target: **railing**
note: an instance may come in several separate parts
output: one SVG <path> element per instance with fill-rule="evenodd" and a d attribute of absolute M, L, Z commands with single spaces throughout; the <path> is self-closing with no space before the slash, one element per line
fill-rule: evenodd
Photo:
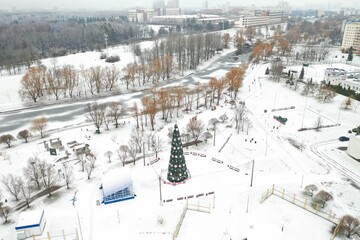
<path fill-rule="evenodd" d="M 321 207 L 319 204 L 307 199 L 302 198 L 291 193 L 285 192 L 285 189 L 276 189 L 275 185 L 273 185 L 271 189 L 267 189 L 261 196 L 261 198 L 260 202 L 262 203 L 266 200 L 272 195 L 278 196 L 282 199 L 287 201 L 301 208 L 310 212 L 331 222 L 337 224 L 339 224 L 340 220 L 332 210 L 331 209 L 328 213 L 320 209 Z"/>
<path fill-rule="evenodd" d="M 78 231 L 77 229 L 65 229 L 61 230 L 57 230 L 49 232 L 42 234 L 47 236 L 32 236 L 31 239 L 34 240 L 80 240 L 79 236 Z"/>
<path fill-rule="evenodd" d="M 187 203 L 184 207 L 178 223 L 176 226 L 176 227 L 173 233 L 173 240 L 175 240 L 178 236 L 181 226 L 185 217 L 186 213 L 188 209 L 187 205 Z"/>

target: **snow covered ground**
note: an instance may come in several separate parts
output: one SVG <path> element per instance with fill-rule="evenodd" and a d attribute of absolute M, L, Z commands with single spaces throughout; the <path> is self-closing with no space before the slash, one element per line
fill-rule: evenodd
<path fill-rule="evenodd" d="M 104 155 L 108 150 L 115 152 L 119 145 L 126 144 L 132 128 L 136 124 L 133 118 L 125 119 L 125 125 L 105 131 L 98 135 L 94 134 L 94 127 L 89 125 L 64 130 L 61 122 L 51 123 L 52 129 L 59 129 L 48 134 L 46 139 L 60 137 L 63 143 L 74 141 L 88 144 L 98 157 L 95 170 L 90 180 L 74 160 L 76 180 L 69 191 L 64 187 L 55 192 L 53 198 L 41 197 L 31 204 L 32 209 L 46 209 L 48 222 L 45 230 L 54 233 L 62 229 L 70 232 L 77 228 L 82 239 L 116 239 L 120 236 L 127 239 L 171 239 L 187 203 L 196 207 L 204 209 L 210 213 L 188 210 L 179 231 L 178 239 L 275 239 L 330 239 L 332 223 L 286 201 L 276 196 L 271 196 L 260 204 L 261 195 L 274 184 L 277 188 L 310 201 L 310 197 L 303 194 L 303 187 L 309 184 L 315 184 L 321 189 L 331 192 L 335 201 L 328 202 L 323 211 L 335 213 L 337 217 L 347 214 L 360 217 L 360 196 L 358 183 L 351 183 L 348 176 L 342 175 L 327 157 L 342 165 L 341 169 L 350 169 L 358 175 L 360 174 L 360 164 L 338 148 L 348 143 L 337 141 L 339 136 L 348 136 L 347 131 L 360 123 L 360 108 L 355 111 L 356 101 L 352 110 L 344 111 L 339 109 L 345 97 L 338 95 L 329 103 L 323 103 L 311 97 L 307 98 L 289 88 L 283 83 L 275 83 L 264 75 L 267 64 L 262 64 L 249 68 L 243 87 L 239 93 L 240 100 L 245 101 L 252 124 L 248 134 L 244 132 L 237 133 L 233 126 L 227 128 L 233 116 L 233 109 L 223 99 L 215 111 L 201 109 L 201 114 L 194 110 L 167 124 L 163 123 L 159 116 L 157 120 L 157 132 L 166 143 L 164 149 L 159 155 L 161 161 L 149 166 L 144 166 L 142 157 L 130 167 L 136 199 L 107 205 L 96 205 L 100 197 L 99 187 L 102 175 L 110 169 L 122 167 L 115 153 L 110 164 Z M 170 152 L 167 135 L 168 129 L 177 123 L 182 133 L 189 119 L 195 116 L 206 123 L 210 118 L 217 117 L 225 113 L 229 116 L 229 121 L 217 124 L 216 141 L 215 147 L 212 140 L 183 150 L 190 154 L 185 156 L 191 178 L 184 184 L 173 186 L 158 180 L 159 176 L 165 181 Z M 29 156 L 36 155 L 49 161 L 55 161 L 57 156 L 50 157 L 37 135 L 28 144 L 17 142 L 9 149 L 2 145 L 0 150 L 10 154 L 10 159 L 0 161 L 0 167 L 2 174 L 8 173 L 19 174 Z M 0 77 L 1 92 L 0 96 L 1 108 L 14 107 L 18 102 L 16 84 L 7 84 L 11 81 L 18 81 L 19 76 Z M 87 67 L 103 63 L 98 60 L 99 53 L 84 53 L 58 58 L 58 64 L 83 64 Z M 15 226 L 20 212 L 14 212 L 10 218 L 12 223 L 0 226 L 0 239 L 15 239 Z M 311 131 L 297 132 L 301 126 L 312 127 L 318 116 L 322 116 L 324 124 L 340 122 L 340 126 L 323 129 L 319 132 Z M 307 75 L 321 80 L 325 66 L 309 67 Z M 109 51 L 122 51 L 120 64 L 132 61 L 132 57 L 122 46 Z M 289 143 L 289 138 L 297 140 L 306 146 L 302 152 Z M 273 119 L 274 114 L 288 118 L 288 122 L 284 125 Z M 272 108 L 281 108 L 295 106 L 295 109 L 271 112 Z M 155 158 L 148 153 L 145 160 L 146 165 Z M 226 74 L 218 70 L 208 76 L 216 76 Z M 12 206 L 17 204 L 3 191 Z M 71 200 L 76 192 L 77 200 L 74 207 Z M 254 159 L 253 181 L 251 186 L 251 174 Z M 203 154 L 207 157 L 196 156 L 191 152 Z M 86 122 L 84 119 L 74 119 L 74 122 Z M 192 196 L 188 201 L 177 199 Z M 317 149 L 318 156 L 311 149 Z M 234 171 L 229 166 L 239 169 Z"/>

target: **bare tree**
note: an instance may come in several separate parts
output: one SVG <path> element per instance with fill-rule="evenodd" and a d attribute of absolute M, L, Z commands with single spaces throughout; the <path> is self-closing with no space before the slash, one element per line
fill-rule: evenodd
<path fill-rule="evenodd" d="M 1 135 L 0 138 L 0 143 L 2 143 L 7 144 L 7 145 L 10 149 L 12 142 L 16 139 L 10 134 L 4 134 L 6 135 Z"/>
<path fill-rule="evenodd" d="M 226 113 L 223 114 L 219 116 L 219 119 L 223 124 L 227 119 L 228 121 L 228 117 Z"/>
<path fill-rule="evenodd" d="M 270 71 L 271 75 L 274 80 L 279 82 L 281 78 L 282 72 L 284 68 L 283 64 L 282 64 L 281 60 L 279 61 L 276 59 L 271 62 L 271 67 Z"/>
<path fill-rule="evenodd" d="M 186 127 L 187 128 L 187 132 L 191 133 L 192 136 L 196 143 L 196 147 L 197 146 L 197 142 L 202 132 L 204 131 L 205 125 L 203 121 L 199 119 L 199 120 L 196 118 L 191 118 Z"/>
<path fill-rule="evenodd" d="M 87 178 L 90 179 L 93 171 L 95 167 L 96 157 L 89 157 L 87 161 L 85 163 L 85 170 L 87 173 Z"/>
<path fill-rule="evenodd" d="M 88 71 L 89 76 L 89 80 L 93 86 L 95 86 L 96 93 L 99 94 L 101 91 L 104 84 L 104 70 L 99 66 L 95 66 L 97 67 L 91 67 Z"/>
<path fill-rule="evenodd" d="M 55 167 L 55 165 L 45 162 L 47 161 L 42 160 L 39 164 L 41 177 L 45 189 L 48 193 L 48 196 L 51 197 L 53 188 L 55 186 L 59 179 L 59 177 Z"/>
<path fill-rule="evenodd" d="M 136 147 L 140 154 L 142 152 L 142 148 L 145 136 L 144 137 L 144 132 L 137 128 L 133 128 L 131 132 L 130 139 L 131 142 L 135 144 Z"/>
<path fill-rule="evenodd" d="M 105 90 L 108 91 L 112 91 L 114 87 L 115 89 L 117 84 L 117 83 L 119 80 L 121 75 L 119 70 L 114 66 L 110 67 L 106 67 L 105 70 L 105 82 L 104 80 Z"/>
<path fill-rule="evenodd" d="M 109 126 L 111 122 L 112 119 L 111 114 L 106 111 L 104 114 L 104 116 L 103 121 L 107 131 L 108 129 L 109 131 Z"/>
<path fill-rule="evenodd" d="M 314 192 L 318 190 L 317 186 L 313 184 L 312 184 L 305 186 L 304 190 L 306 191 L 304 192 L 312 197 L 314 193 Z"/>
<path fill-rule="evenodd" d="M 322 208 L 324 208 L 326 203 L 327 202 L 331 200 L 333 200 L 333 196 L 329 193 L 323 190 L 320 191 L 316 194 L 314 198 L 315 202 L 316 202 L 322 205 Z"/>
<path fill-rule="evenodd" d="M 127 145 L 121 145 L 119 149 L 117 150 L 117 154 L 123 165 L 124 166 L 125 166 L 125 162 L 128 156 L 127 154 L 129 151 L 129 149 Z"/>
<path fill-rule="evenodd" d="M 342 108 L 345 110 L 349 110 L 347 109 L 351 108 L 352 102 L 352 98 L 348 97 L 347 100 L 346 98 L 342 104 Z"/>
<path fill-rule="evenodd" d="M 72 167 L 69 163 L 65 163 L 63 166 L 63 176 L 65 183 L 67 187 L 68 190 L 70 185 L 74 180 L 73 165 Z"/>
<path fill-rule="evenodd" d="M 103 123 L 106 106 L 105 105 L 101 105 L 96 102 L 92 102 L 87 104 L 85 110 L 87 112 L 91 119 L 97 129 L 97 132 L 100 133 L 100 127 L 101 127 Z"/>
<path fill-rule="evenodd" d="M 40 133 L 41 138 L 44 138 L 44 132 L 46 128 L 48 123 L 48 119 L 44 117 L 39 117 L 41 118 L 37 118 L 33 120 L 31 129 L 33 130 L 31 131 L 36 131 Z"/>
<path fill-rule="evenodd" d="M 136 158 L 138 153 L 136 143 L 134 143 L 134 142 L 130 140 L 129 143 L 129 149 L 128 153 L 131 158 L 132 158 L 133 162 L 134 166 L 136 162 Z"/>
<path fill-rule="evenodd" d="M 323 101 L 324 102 L 330 101 L 331 100 L 337 95 L 336 92 L 331 89 L 331 88 L 324 84 L 323 84 L 318 88 L 318 92 L 317 97 L 318 99 Z"/>
<path fill-rule="evenodd" d="M 85 153 L 82 153 L 80 152 L 76 154 L 76 158 L 78 159 L 81 166 L 81 171 L 84 172 L 85 170 L 85 164 L 86 162 Z"/>
<path fill-rule="evenodd" d="M 124 115 L 126 110 L 125 107 L 122 102 L 111 102 L 109 105 L 110 110 L 110 114 L 112 117 L 115 123 L 115 127 L 118 128 L 119 124 L 119 119 Z"/>
<path fill-rule="evenodd" d="M 31 67 L 26 73 L 23 77 L 21 81 L 21 86 L 19 92 L 20 97 L 24 100 L 29 98 L 36 102 L 39 97 L 43 96 L 43 89 L 46 84 L 44 84 L 46 81 L 46 69 L 43 65 L 38 67 Z"/>
<path fill-rule="evenodd" d="M 4 219 L 4 223 L 7 223 L 8 221 L 8 219 L 12 212 L 12 209 L 10 208 L 11 207 L 5 206 L 2 204 L 0 204 L 0 214 Z"/>
<path fill-rule="evenodd" d="M 32 195 L 33 189 L 31 183 L 27 182 L 21 185 L 21 187 L 20 192 L 21 190 L 21 195 L 25 201 L 26 204 L 28 208 L 30 207 L 31 197 L 31 193 Z"/>
<path fill-rule="evenodd" d="M 139 120 L 140 112 L 138 106 L 136 102 L 134 102 L 133 107 L 133 117 L 135 118 L 136 122 L 137 129 L 139 129 Z"/>
<path fill-rule="evenodd" d="M 113 152 L 112 151 L 108 151 L 104 153 L 104 156 L 108 158 L 110 164 L 111 160 L 112 155 L 113 157 Z"/>
<path fill-rule="evenodd" d="M 23 185 L 23 182 L 21 178 L 13 175 L 11 174 L 9 174 L 5 176 L 2 176 L 1 181 L 3 185 L 4 185 L 8 192 L 10 194 L 14 197 L 16 201 L 19 201 L 19 197 L 22 185 Z"/>
<path fill-rule="evenodd" d="M 342 232 L 349 238 L 353 235 L 354 235 L 360 232 L 360 221 L 354 217 L 350 215 L 346 215 L 342 217 L 339 224 L 340 230 Z"/>
<path fill-rule="evenodd" d="M 234 108 L 235 121 L 236 125 L 235 128 L 237 129 L 237 133 L 239 133 L 241 127 L 242 131 L 245 121 L 247 117 L 248 112 L 245 106 L 245 103 L 244 103 L 242 104 L 237 105 L 235 109 Z"/>
<path fill-rule="evenodd" d="M 78 88 L 79 84 L 79 74 L 78 72 L 73 65 L 65 65 L 61 68 L 63 69 L 60 69 L 62 77 L 64 78 L 64 88 L 62 89 L 64 97 L 68 96 L 67 95 L 67 93 L 69 94 L 70 98 L 72 98 L 74 93 L 75 88 Z M 79 88 L 78 91 L 78 96 L 80 97 L 81 92 Z"/>
<path fill-rule="evenodd" d="M 18 133 L 17 138 L 20 139 L 24 139 L 24 140 L 27 144 L 28 140 L 28 138 L 31 137 L 31 134 L 28 130 L 24 129 L 26 130 L 22 130 Z"/>
<path fill-rule="evenodd" d="M 30 181 L 35 183 L 39 191 L 41 188 L 41 179 L 40 164 L 40 159 L 39 161 L 38 157 L 30 157 L 27 162 L 27 163 L 26 167 L 23 168 L 23 172 L 26 178 Z"/>
<path fill-rule="evenodd" d="M 215 146 L 216 136 L 216 127 L 217 123 L 221 122 L 216 118 L 212 118 L 211 120 L 210 118 L 208 125 L 210 125 L 214 131 L 214 141 L 213 145 Z"/>
<path fill-rule="evenodd" d="M 155 156 L 156 158 L 158 157 L 158 153 L 162 150 L 164 146 L 164 142 L 159 136 L 153 135 L 151 137 L 151 144 L 150 142 L 152 150 L 155 152 Z"/>
<path fill-rule="evenodd" d="M 55 67 L 53 70 L 49 70 L 46 74 L 46 81 L 48 85 L 48 89 L 49 93 L 53 93 L 55 97 L 56 101 L 57 99 L 58 101 L 61 94 L 61 90 L 65 88 L 65 85 L 64 80 L 62 75 L 62 71 L 58 70 Z"/>

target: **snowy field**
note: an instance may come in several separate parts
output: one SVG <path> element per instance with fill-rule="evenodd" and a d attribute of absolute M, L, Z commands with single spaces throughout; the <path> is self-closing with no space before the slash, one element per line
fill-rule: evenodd
<path fill-rule="evenodd" d="M 48 222 L 44 232 L 54 232 L 77 229 L 82 239 L 117 239 L 120 235 L 126 239 L 172 239 L 186 204 L 204 209 L 210 212 L 187 211 L 177 239 L 185 240 L 194 239 L 235 239 L 239 240 L 282 239 L 330 239 L 333 223 L 288 202 L 277 196 L 271 196 L 260 204 L 262 194 L 275 185 L 277 189 L 284 189 L 288 193 L 310 201 L 310 197 L 303 194 L 303 187 L 309 184 L 316 184 L 318 188 L 332 193 L 334 200 L 327 203 L 323 211 L 335 213 L 337 217 L 347 214 L 360 217 L 360 202 L 359 185 L 351 184 L 325 156 L 358 174 L 360 173 L 360 164 L 337 148 L 346 146 L 348 142 L 339 142 L 337 137 L 350 135 L 346 132 L 360 123 L 360 108 L 356 109 L 357 102 L 353 103 L 354 107 L 347 111 L 339 110 L 345 97 L 338 95 L 329 103 L 323 103 L 311 97 L 307 98 L 289 88 L 283 83 L 275 83 L 264 75 L 267 64 L 250 67 L 242 88 L 239 93 L 239 98 L 246 103 L 252 125 L 248 132 L 237 133 L 231 121 L 234 109 L 223 99 L 215 111 L 200 109 L 201 113 L 195 110 L 165 124 L 159 115 L 157 119 L 156 131 L 166 143 L 159 155 L 160 161 L 147 166 L 155 157 L 147 153 L 144 166 L 143 158 L 139 158 L 135 165 L 129 165 L 136 195 L 135 199 L 107 205 L 97 205 L 97 200 L 101 200 L 99 189 L 102 175 L 111 169 L 121 167 L 121 163 L 115 153 L 110 164 L 104 155 L 105 151 L 115 151 L 122 145 L 127 143 L 131 130 L 136 124 L 133 118 L 124 119 L 124 123 L 117 130 L 113 127 L 108 131 L 102 130 L 101 135 L 95 135 L 93 126 L 86 122 L 85 117 L 73 120 L 80 127 L 64 128 L 61 122 L 49 123 L 54 131 L 48 132 L 45 140 L 60 137 L 64 144 L 73 141 L 89 144 L 98 157 L 95 169 L 90 181 L 75 160 L 70 162 L 74 164 L 76 180 L 68 191 L 64 186 L 56 191 L 52 198 L 42 197 L 31 203 L 31 209 L 46 209 Z M 213 147 L 213 139 L 195 146 L 184 149 L 186 161 L 191 177 L 186 183 L 174 186 L 165 183 L 170 151 L 169 140 L 167 136 L 168 129 L 177 123 L 182 133 L 191 117 L 195 116 L 206 123 L 211 118 L 218 117 L 225 113 L 230 117 L 228 121 L 217 124 L 216 143 Z M 29 156 L 35 155 L 53 162 L 60 168 L 60 164 L 55 162 L 59 156 L 50 156 L 43 146 L 41 138 L 35 135 L 27 145 L 18 140 L 10 150 L 1 144 L 0 150 L 8 154 L 11 159 L 0 161 L 1 174 L 19 174 Z M 20 100 L 17 95 L 21 75 L 0 77 L 0 109 L 7 109 L 20 106 Z M 57 58 L 57 64 L 73 64 L 79 68 L 106 64 L 99 60 L 99 52 L 89 52 Z M 15 239 L 15 228 L 20 212 L 16 211 L 10 217 L 12 223 L 0 226 L 0 239 Z M 319 132 L 311 131 L 298 132 L 301 126 L 312 127 L 320 115 L 326 124 L 340 122 L 340 126 L 323 129 Z M 134 60 L 127 47 L 119 47 L 108 50 L 121 56 L 121 60 L 117 66 L 121 67 Z M 317 81 L 322 80 L 324 69 L 329 65 L 316 65 L 308 68 L 307 76 Z M 294 139 L 304 144 L 305 148 L 302 152 L 291 145 L 288 139 Z M 284 126 L 273 118 L 275 114 L 289 119 Z M 295 106 L 295 109 L 271 112 L 272 108 L 281 108 Z M 11 207 L 16 204 L 1 186 Z M 208 77 L 224 75 L 224 71 L 213 71 Z M 76 192 L 77 200 L 74 207 L 71 200 Z M 42 61 L 46 65 L 51 65 L 51 59 Z M 333 64 L 333 67 L 344 68 L 348 66 Z M 187 201 L 179 198 L 194 196 Z M 250 179 L 254 162 L 253 181 Z M 319 156 L 311 150 L 317 149 Z M 149 41 L 144 46 L 152 46 Z M 204 154 L 196 156 L 191 153 Z M 229 166 L 239 170 L 234 171 Z"/>

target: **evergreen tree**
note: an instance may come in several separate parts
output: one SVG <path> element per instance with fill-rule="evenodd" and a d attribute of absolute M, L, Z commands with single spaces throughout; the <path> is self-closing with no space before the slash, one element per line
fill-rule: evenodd
<path fill-rule="evenodd" d="M 267 66 L 265 73 L 265 75 L 269 75 L 269 68 Z"/>
<path fill-rule="evenodd" d="M 300 80 L 303 79 L 304 79 L 304 67 L 302 67 L 299 78 Z"/>
<path fill-rule="evenodd" d="M 294 78 L 293 77 L 293 73 L 291 73 L 290 79 L 292 82 Z"/>
<path fill-rule="evenodd" d="M 350 47 L 349 50 L 347 61 L 352 61 L 353 59 L 353 47 Z"/>
<path fill-rule="evenodd" d="M 287 74 L 288 78 L 290 78 L 290 73 L 291 75 L 290 69 L 288 72 L 288 76 Z"/>
<path fill-rule="evenodd" d="M 182 141 L 181 143 L 180 133 L 177 124 L 175 124 L 171 146 L 171 152 L 169 164 L 168 169 L 168 173 L 167 178 L 170 182 L 177 183 L 185 181 L 188 177 L 188 174 L 184 155 L 183 154 Z"/>

